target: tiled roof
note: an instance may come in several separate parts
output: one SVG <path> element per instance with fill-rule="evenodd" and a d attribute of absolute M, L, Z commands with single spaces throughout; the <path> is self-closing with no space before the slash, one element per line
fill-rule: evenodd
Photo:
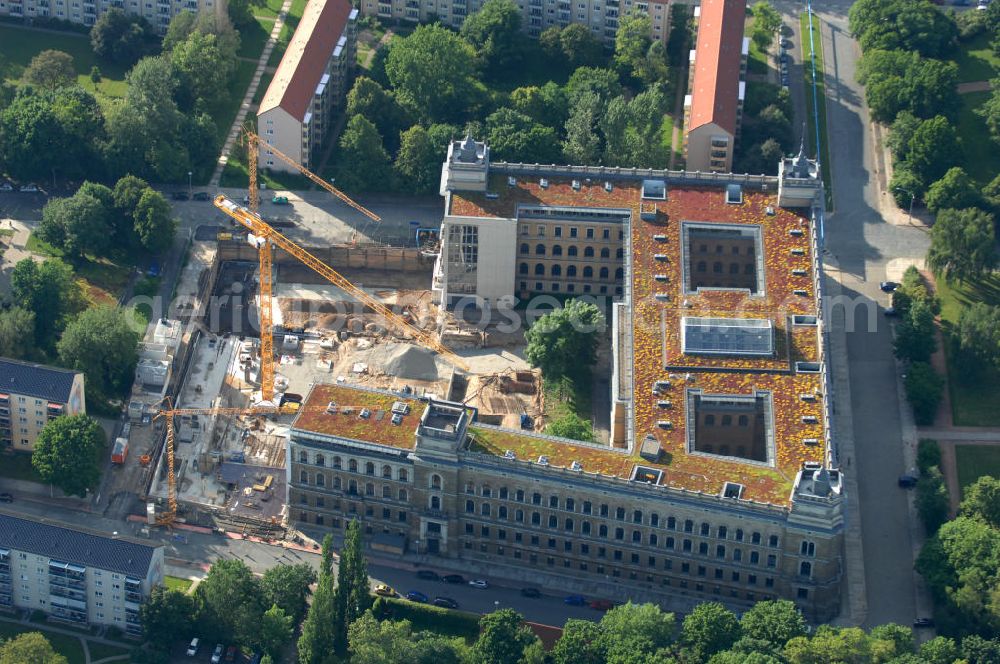
<path fill-rule="evenodd" d="M 684 130 L 689 131 L 706 124 L 713 123 L 735 135 L 737 122 L 738 97 L 746 5 L 745 0 L 703 0 L 701 6 L 695 51 L 690 120 Z"/>
<path fill-rule="evenodd" d="M 8 392 L 61 403 L 68 402 L 74 379 L 78 372 L 44 365 L 24 362 L 4 358 L 0 358 L 0 392 Z"/>
<path fill-rule="evenodd" d="M 312 388 L 303 403 L 292 425 L 293 430 L 345 438 L 351 440 L 403 449 L 413 449 L 415 445 L 415 432 L 425 405 L 417 400 L 375 391 L 321 383 Z M 410 410 L 399 425 L 392 424 L 392 404 L 400 400 L 410 405 Z M 328 413 L 328 405 L 332 402 L 337 404 L 337 413 Z M 368 418 L 360 418 L 360 411 L 365 408 L 371 410 Z"/>
<path fill-rule="evenodd" d="M 258 115 L 279 106 L 298 120 L 303 121 L 328 62 L 348 22 L 352 9 L 350 0 L 310 0 L 258 109 Z"/>
<path fill-rule="evenodd" d="M 12 514 L 0 512 L 0 547 L 31 553 L 83 566 L 103 569 L 145 579 L 155 550 L 162 546 L 126 537 L 117 537 L 88 531 L 47 519 L 30 519 Z"/>

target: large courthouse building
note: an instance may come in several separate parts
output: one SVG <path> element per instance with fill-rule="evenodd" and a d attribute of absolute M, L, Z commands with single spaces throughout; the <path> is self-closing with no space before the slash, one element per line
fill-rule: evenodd
<path fill-rule="evenodd" d="M 607 294 L 613 359 L 611 444 L 590 444 L 484 425 L 464 406 L 336 385 L 317 385 L 311 390 L 293 426 L 288 459 L 290 520 L 305 528 L 340 529 L 352 518 L 362 518 L 376 546 L 460 561 L 465 568 L 583 594 L 652 601 L 677 594 L 742 604 L 778 596 L 793 599 L 812 620 L 827 620 L 838 614 L 843 576 L 843 486 L 831 433 L 814 203 L 823 199 L 816 166 L 803 155 L 783 161 L 778 177 L 490 163 L 488 147 L 469 139 L 452 143 L 441 181 L 446 207 L 434 284 L 443 304 L 474 297 L 482 306 L 533 293 Z"/>

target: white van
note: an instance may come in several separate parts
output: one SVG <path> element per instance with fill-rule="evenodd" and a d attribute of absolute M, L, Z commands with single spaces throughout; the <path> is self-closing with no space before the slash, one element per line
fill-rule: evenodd
<path fill-rule="evenodd" d="M 195 637 L 191 641 L 187 649 L 186 654 L 190 657 L 194 657 L 197 653 L 200 643 L 199 638 Z"/>

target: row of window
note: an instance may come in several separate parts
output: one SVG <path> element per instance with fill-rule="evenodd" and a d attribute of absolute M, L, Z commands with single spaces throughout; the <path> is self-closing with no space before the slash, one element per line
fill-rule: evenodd
<path fill-rule="evenodd" d="M 373 476 L 377 473 L 384 479 L 394 479 L 400 482 L 409 482 L 409 472 L 407 468 L 401 468 L 394 469 L 390 464 L 383 464 L 377 469 L 375 462 L 364 462 L 363 474 Z M 329 467 L 335 470 L 346 470 L 353 473 L 361 473 L 361 464 L 355 459 L 348 459 L 346 465 L 340 456 L 332 456 Z M 306 449 L 299 450 L 298 461 L 302 464 L 309 464 L 321 467 L 327 467 L 327 457 L 322 453 L 315 453 L 311 455 Z M 302 483 L 309 483 L 307 471 L 301 471 L 300 475 Z"/>
<path fill-rule="evenodd" d="M 563 292 L 563 286 L 568 294 L 576 292 L 576 284 L 571 283 L 563 285 L 558 282 L 553 282 L 548 284 L 548 291 L 555 293 Z M 543 292 L 546 290 L 544 282 L 534 282 L 533 292 Z M 601 284 L 597 289 L 600 294 L 605 295 L 609 293 L 609 286 Z M 586 283 L 581 286 L 584 293 L 591 293 L 593 290 L 593 285 Z M 518 284 L 521 292 L 528 292 L 528 282 L 522 281 Z M 614 294 L 620 296 L 623 292 L 622 286 L 614 286 Z"/>
<path fill-rule="evenodd" d="M 749 263 L 743 264 L 742 270 L 740 263 L 729 263 L 728 273 L 732 275 L 740 274 L 741 270 L 745 275 L 754 275 L 756 270 L 754 263 Z M 724 264 L 720 261 L 715 261 L 712 266 L 712 272 L 718 274 L 724 273 L 725 269 Z M 708 271 L 708 266 L 706 261 L 698 261 L 696 264 L 696 272 L 705 273 Z"/>
<path fill-rule="evenodd" d="M 545 237 L 547 232 L 546 228 L 551 228 L 553 237 L 559 238 L 563 237 L 563 226 L 536 225 L 536 237 Z M 584 233 L 585 239 L 595 239 L 596 231 L 595 227 L 589 227 L 584 229 Z M 568 227 L 568 238 L 579 238 L 579 229 L 576 227 Z M 528 224 L 520 224 L 520 235 L 525 236 L 530 235 L 530 230 Z M 611 228 L 601 229 L 601 239 L 610 240 L 611 236 Z M 624 230 L 618 230 L 618 241 L 624 240 Z"/>
<path fill-rule="evenodd" d="M 375 484 L 370 482 L 365 484 L 363 489 L 359 488 L 358 481 L 349 478 L 346 482 L 339 476 L 333 476 L 329 488 L 336 491 L 344 491 L 349 495 L 353 495 L 373 497 L 377 495 Z M 404 488 L 399 488 L 394 491 L 392 486 L 383 484 L 378 492 L 383 499 L 393 499 L 403 502 L 408 502 L 408 491 Z M 327 488 L 327 482 L 324 475 L 317 473 L 315 477 L 315 487 L 320 488 Z M 301 471 L 300 476 L 301 484 L 309 485 L 307 471 Z M 301 502 L 306 502 L 304 493 L 301 498 Z M 321 501 L 321 496 L 316 499 Z"/>
<path fill-rule="evenodd" d="M 562 277 L 563 269 L 561 265 L 557 264 L 552 264 L 548 272 L 550 277 Z M 565 278 L 575 278 L 578 274 L 578 270 L 576 265 L 567 265 Z M 534 267 L 534 276 L 546 276 L 545 264 L 537 263 Z M 594 269 L 590 266 L 584 266 L 582 270 L 582 277 L 588 279 L 594 277 Z M 601 267 L 598 272 L 599 278 L 606 280 L 610 277 L 609 267 Z M 526 263 L 519 263 L 519 275 L 529 275 L 529 265 Z M 623 268 L 618 267 L 615 271 L 615 280 L 621 281 L 624 275 Z"/>
<path fill-rule="evenodd" d="M 538 256 L 545 256 L 550 251 L 552 256 L 563 256 L 563 247 L 557 244 L 548 249 L 544 244 L 536 244 L 534 250 L 534 254 Z M 583 250 L 583 258 L 591 258 L 595 257 L 595 253 L 599 253 L 600 259 L 610 259 L 610 249 L 606 247 L 601 248 L 599 252 L 595 252 L 595 248 L 591 246 L 586 246 Z M 571 245 L 566 248 L 566 255 L 570 257 L 577 257 L 579 254 L 578 246 Z M 519 250 L 520 255 L 529 255 L 531 252 L 531 247 L 526 243 L 521 243 Z M 619 247 L 616 251 L 616 259 L 623 259 L 624 255 L 624 249 Z"/>

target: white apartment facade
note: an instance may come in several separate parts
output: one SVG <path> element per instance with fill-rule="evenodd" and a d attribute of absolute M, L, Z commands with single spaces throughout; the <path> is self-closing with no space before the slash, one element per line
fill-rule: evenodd
<path fill-rule="evenodd" d="M 356 27 L 358 12 L 348 0 L 311 0 L 308 5 L 257 111 L 258 133 L 266 142 L 307 168 L 317 167 L 317 154 L 327 137 L 332 124 L 333 112 L 342 102 L 356 65 Z M 292 167 L 274 156 L 266 144 L 260 146 L 259 165 L 263 168 L 286 172 L 295 172 Z"/>
<path fill-rule="evenodd" d="M 164 563 L 164 546 L 138 540 L 86 531 L 53 521 L 29 519 L 9 513 L 0 513 L 0 607 L 43 611 L 55 619 L 78 625 L 101 625 L 115 627 L 129 634 L 141 635 L 140 607 L 155 586 L 163 583 Z"/>
<path fill-rule="evenodd" d="M 112 8 L 119 8 L 127 13 L 143 16 L 160 32 L 165 32 L 170 20 L 182 11 L 207 12 L 221 17 L 227 13 L 227 0 L 0 0 L 0 16 L 22 17 L 27 20 L 34 18 L 52 18 L 92 26 L 101 15 Z"/>
<path fill-rule="evenodd" d="M 28 453 L 32 452 L 38 435 L 48 422 L 60 416 L 85 413 L 84 375 L 79 372 L 38 364 L 0 358 L 0 449 L 6 448 Z"/>

